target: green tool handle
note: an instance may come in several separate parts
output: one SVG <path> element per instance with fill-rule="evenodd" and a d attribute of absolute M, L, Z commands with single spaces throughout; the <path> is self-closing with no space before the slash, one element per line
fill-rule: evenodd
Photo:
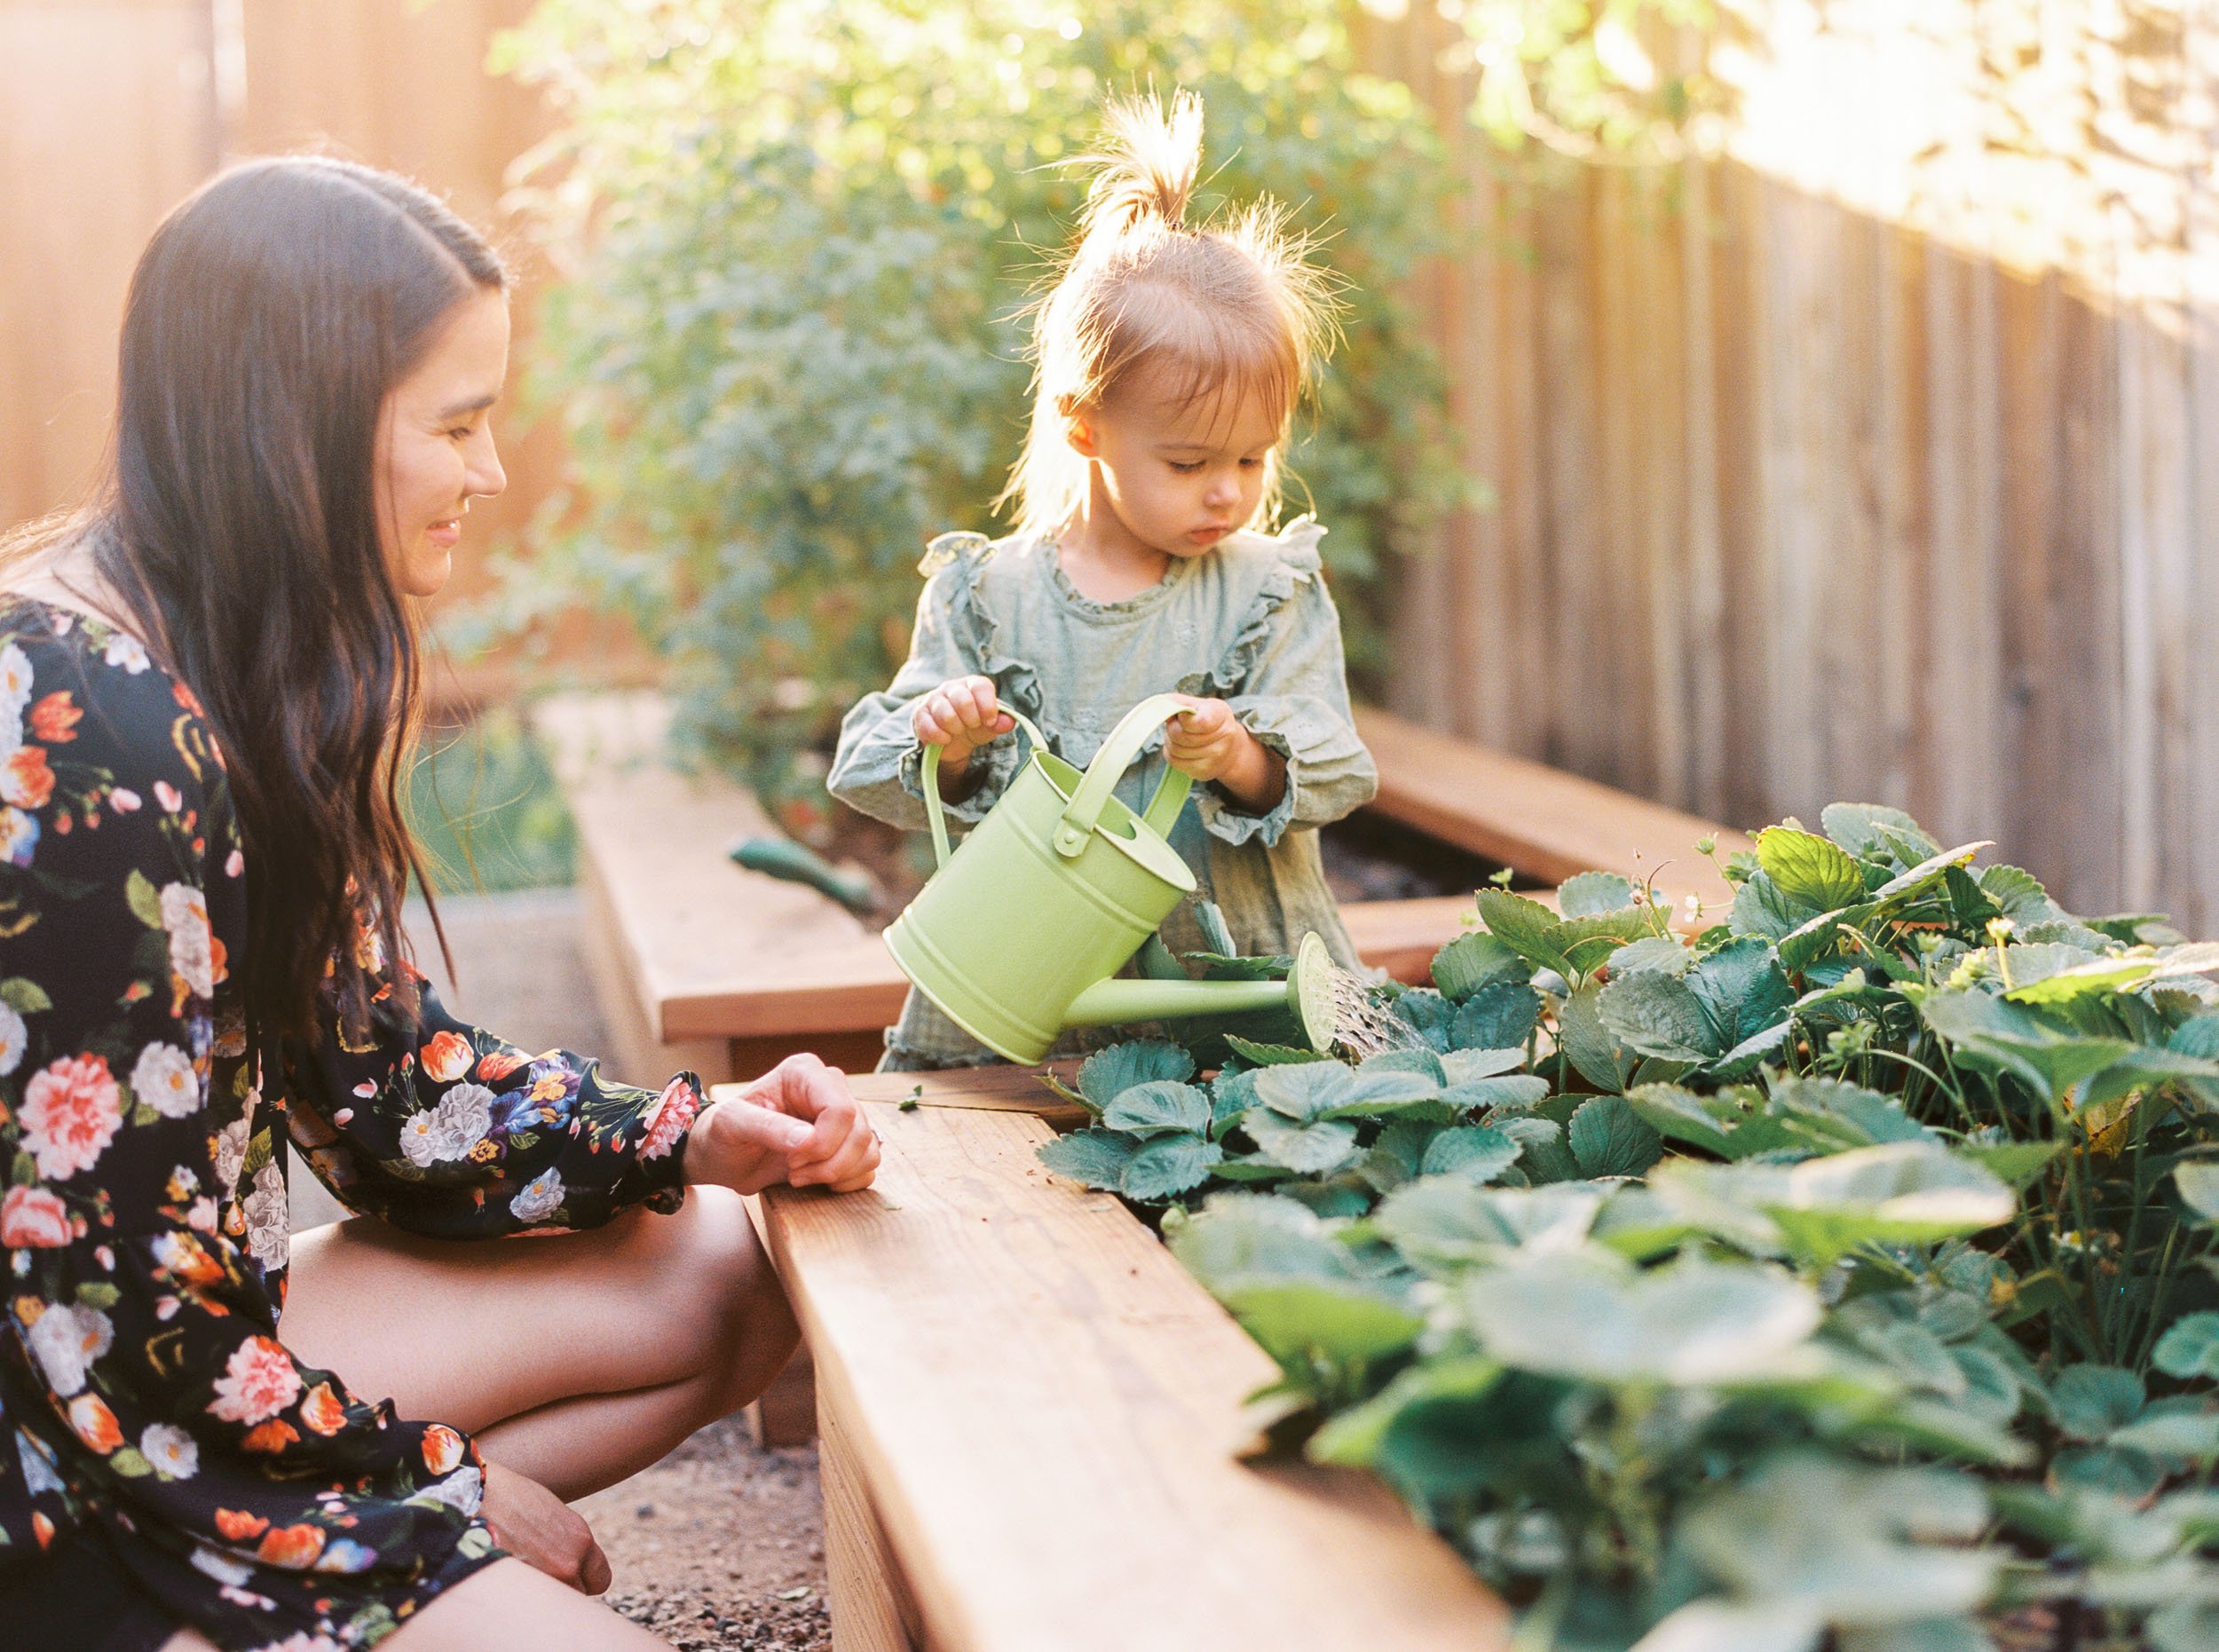
<path fill-rule="evenodd" d="M 937 779 L 943 746 L 928 744 L 922 746 L 921 783 L 936 858 L 936 869 L 946 866 L 952 851 Z M 1046 741 L 1036 725 L 1022 714 L 1006 706 L 1002 708 L 1028 738 L 1036 752 L 1047 750 Z"/>
<path fill-rule="evenodd" d="M 777 836 L 747 836 L 734 843 L 728 851 L 730 858 L 744 868 L 813 887 L 859 915 L 874 911 L 878 904 L 878 892 L 867 878 L 841 871 L 803 844 Z"/>

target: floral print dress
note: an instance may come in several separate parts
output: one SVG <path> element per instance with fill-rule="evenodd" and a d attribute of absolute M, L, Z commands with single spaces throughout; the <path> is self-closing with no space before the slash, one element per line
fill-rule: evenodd
<path fill-rule="evenodd" d="M 461 1238 L 596 1225 L 633 1204 L 673 1210 L 682 1198 L 683 1138 L 700 1103 L 698 1079 L 683 1074 L 659 1093 L 601 1080 L 592 1063 L 560 1051 L 534 1056 L 450 1017 L 427 986 L 417 1020 L 404 1021 L 383 987 L 367 1038 L 331 1037 L 250 1064 L 233 966 L 246 930 L 246 864 L 219 755 L 191 690 L 154 666 L 138 640 L 73 611 L 13 597 L 0 605 L 0 1235 L 7 1307 L 0 1320 L 0 1593 L 41 1587 L 45 1560 L 100 1549 L 169 1619 L 227 1648 L 369 1646 L 498 1553 L 477 1514 L 484 1464 L 469 1439 L 294 1359 L 280 1334 L 289 1229 L 285 1170 L 295 1146 L 348 1206 L 422 1235 Z"/>

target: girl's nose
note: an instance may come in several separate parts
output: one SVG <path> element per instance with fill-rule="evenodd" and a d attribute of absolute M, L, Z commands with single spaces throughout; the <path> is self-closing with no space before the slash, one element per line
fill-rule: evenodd
<path fill-rule="evenodd" d="M 1205 492 L 1205 502 L 1214 507 L 1228 507 L 1236 501 L 1238 494 L 1237 485 L 1235 480 L 1220 472 L 1213 476 Z"/>

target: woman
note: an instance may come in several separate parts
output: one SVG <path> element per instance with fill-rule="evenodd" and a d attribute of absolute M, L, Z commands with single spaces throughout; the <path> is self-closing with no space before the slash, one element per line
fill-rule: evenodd
<path fill-rule="evenodd" d="M 442 587 L 470 502 L 504 486 L 487 418 L 504 380 L 509 330 L 502 267 L 478 235 L 414 186 L 359 166 L 302 157 L 245 166 L 203 188 L 159 228 L 135 273 L 126 316 L 113 473 L 85 513 L 20 541 L 0 585 L 0 1229 L 9 1272 L 0 1349 L 0 1638 L 15 1646 L 130 1648 L 628 1646 L 657 1643 L 584 1597 L 606 1586 L 609 1569 L 567 1500 L 628 1474 L 763 1387 L 797 1335 L 737 1194 L 780 1182 L 859 1190 L 873 1177 L 878 1147 L 838 1071 L 796 1056 L 734 1101 L 707 1108 L 690 1073 L 657 1093 L 614 1084 L 565 1052 L 532 1056 L 453 1018 L 408 964 L 398 914 L 416 858 L 397 798 L 419 699 L 414 603 Z M 294 1147 L 359 1217 L 288 1242 L 285 1170 Z"/>

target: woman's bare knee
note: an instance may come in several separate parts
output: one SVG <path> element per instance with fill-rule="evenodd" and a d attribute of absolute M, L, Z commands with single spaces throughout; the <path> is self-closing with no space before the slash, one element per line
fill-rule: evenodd
<path fill-rule="evenodd" d="M 218 1652 L 213 1644 L 193 1630 L 187 1629 L 178 1632 L 163 1643 L 159 1652 Z"/>
<path fill-rule="evenodd" d="M 590 1599 L 510 1556 L 475 1574 L 435 1600 L 381 1644 L 393 1652 L 501 1652 L 504 1649 L 565 1648 L 565 1652 L 667 1652 L 667 1644 Z"/>

